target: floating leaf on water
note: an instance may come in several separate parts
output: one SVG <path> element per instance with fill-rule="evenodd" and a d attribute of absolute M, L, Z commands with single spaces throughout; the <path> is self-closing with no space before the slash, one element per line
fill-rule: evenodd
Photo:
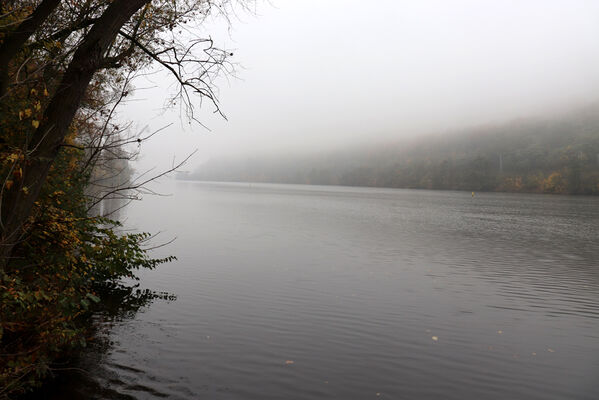
<path fill-rule="evenodd" d="M 547 351 L 552 353 L 556 351 L 550 348 L 548 348 Z"/>
<path fill-rule="evenodd" d="M 432 340 L 434 341 L 438 341 L 438 337 L 436 336 L 432 336 Z"/>
<path fill-rule="evenodd" d="M 294 361 L 290 360 L 286 360 L 285 363 L 287 365 L 295 364 L 294 363 Z"/>
<path fill-rule="evenodd" d="M 502 330 L 498 330 L 497 332 L 498 334 L 502 334 L 504 332 Z"/>

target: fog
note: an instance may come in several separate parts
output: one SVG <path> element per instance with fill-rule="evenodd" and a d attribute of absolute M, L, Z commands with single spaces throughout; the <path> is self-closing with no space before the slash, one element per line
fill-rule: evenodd
<path fill-rule="evenodd" d="M 214 109 L 205 101 L 196 115 L 209 129 L 188 121 L 180 109 L 164 110 L 165 95 L 177 89 L 167 74 L 159 73 L 137 80 L 134 98 L 121 110 L 121 118 L 134 121 L 134 129 L 151 131 L 170 124 L 161 134 L 141 144 L 142 156 L 135 167 L 140 171 L 156 166 L 160 169 L 198 149 L 197 153 L 184 169 L 193 170 L 204 161 L 226 156 L 312 152 L 352 145 L 455 130 L 460 127 L 499 122 L 521 117 L 559 113 L 597 100 L 599 82 L 599 2 L 578 0 L 450 1 L 445 0 L 360 2 L 352 0 L 273 0 L 259 3 L 251 13 L 238 8 L 228 24 L 222 17 L 212 19 L 197 35 L 211 35 L 216 45 L 234 52 L 234 62 L 238 63 L 234 76 L 224 76 L 217 82 L 220 105 L 228 120 L 213 113 Z"/>

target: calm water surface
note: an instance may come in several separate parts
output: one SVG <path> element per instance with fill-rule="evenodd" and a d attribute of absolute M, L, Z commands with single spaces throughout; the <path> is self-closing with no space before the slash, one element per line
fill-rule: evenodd
<path fill-rule="evenodd" d="M 156 255 L 176 254 L 179 261 L 142 274 L 142 286 L 178 295 L 176 301 L 157 301 L 131 319 L 118 320 L 110 330 L 111 345 L 106 351 L 91 355 L 83 365 L 90 372 L 61 390 L 63 395 L 86 398 L 191 399 L 599 399 L 599 199 L 586 197 L 498 194 L 452 192 L 276 185 L 220 184 L 178 182 L 169 187 L 174 196 L 148 198 L 128 210 L 127 224 L 144 230 L 163 231 L 161 238 L 178 237 L 172 245 L 156 250 Z"/>

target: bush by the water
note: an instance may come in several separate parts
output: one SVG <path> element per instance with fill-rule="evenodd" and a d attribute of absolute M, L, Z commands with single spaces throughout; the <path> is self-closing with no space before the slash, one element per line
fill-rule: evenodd
<path fill-rule="evenodd" d="M 90 338 L 90 328 L 84 318 L 94 304 L 105 299 L 97 291 L 113 286 L 123 278 L 135 278 L 134 272 L 140 268 L 152 268 L 173 258 L 151 259 L 142 247 L 149 237 L 146 233 L 119 234 L 119 222 L 88 215 L 84 190 L 88 178 L 78 173 L 81 154 L 77 149 L 65 148 L 53 168 L 42 193 L 9 262 L 0 273 L 0 398 L 27 392 L 41 383 L 52 371 L 52 362 L 85 345 Z"/>

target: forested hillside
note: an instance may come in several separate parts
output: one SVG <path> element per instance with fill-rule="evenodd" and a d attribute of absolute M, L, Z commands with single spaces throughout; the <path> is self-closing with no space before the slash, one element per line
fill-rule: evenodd
<path fill-rule="evenodd" d="M 599 107 L 593 106 L 556 118 L 518 120 L 500 125 L 479 127 L 382 145 L 374 145 L 310 155 L 284 155 L 210 161 L 186 178 L 204 180 L 311 184 L 455 190 L 590 194 L 599 194 Z"/>

